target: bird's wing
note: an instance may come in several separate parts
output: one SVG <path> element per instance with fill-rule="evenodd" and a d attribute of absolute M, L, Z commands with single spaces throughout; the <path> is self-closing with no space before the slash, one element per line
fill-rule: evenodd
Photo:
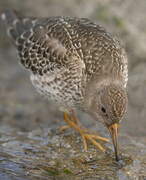
<path fill-rule="evenodd" d="M 80 74 L 85 67 L 84 63 L 78 53 L 76 49 L 69 33 L 66 28 L 66 23 L 62 17 L 50 18 L 25 18 L 14 12 L 9 9 L 2 14 L 2 18 L 5 22 L 9 31 L 9 35 L 13 38 L 14 43 L 17 47 L 19 55 L 21 59 L 21 63 L 22 63 L 24 67 L 30 70 L 34 73 L 38 73 L 41 75 L 46 72 L 50 71 L 57 67 L 58 68 L 63 67 L 68 68 L 73 71 L 77 70 Z"/>
<path fill-rule="evenodd" d="M 35 73 L 39 73 L 40 75 L 48 71 L 50 71 L 54 69 L 57 66 L 61 65 L 60 61 L 59 63 L 59 58 L 63 58 L 65 55 L 65 48 L 55 39 L 51 38 L 47 35 L 47 31 L 45 28 L 45 27 L 38 25 L 25 32 L 18 38 L 17 39 L 17 43 L 20 59 L 21 57 L 21 62 L 24 66 L 25 68 L 29 69 Z"/>
<path fill-rule="evenodd" d="M 25 68 L 29 69 L 35 73 L 39 73 L 41 75 L 48 72 L 49 71 L 53 71 L 55 67 L 56 68 L 64 67 L 67 68 L 72 68 L 69 70 L 78 70 L 80 73 L 84 67 L 84 65 L 80 59 L 80 58 L 76 52 L 77 51 L 75 51 L 71 53 L 69 51 L 61 42 L 57 37 L 50 36 L 45 26 L 39 25 L 25 32 L 18 38 L 17 39 L 17 43 L 19 54 L 21 58 L 21 62 L 25 67 Z"/>

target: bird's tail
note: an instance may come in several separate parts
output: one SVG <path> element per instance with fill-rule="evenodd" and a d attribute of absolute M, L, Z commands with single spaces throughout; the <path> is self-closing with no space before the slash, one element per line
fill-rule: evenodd
<path fill-rule="evenodd" d="M 4 23 L 5 23 L 7 30 L 8 34 L 14 42 L 15 44 L 17 37 L 19 37 L 24 31 L 24 26 L 22 20 L 22 19 L 18 13 L 16 11 L 12 10 L 6 10 L 1 14 L 1 18 Z"/>
<path fill-rule="evenodd" d="M 20 15 L 20 14 L 13 10 L 6 10 L 1 14 L 1 18 L 5 25 L 6 25 L 7 31 L 8 34 L 13 41 L 16 46 L 17 44 L 17 40 L 21 35 L 21 34 L 29 29 L 32 25 L 32 18 L 25 18 Z"/>

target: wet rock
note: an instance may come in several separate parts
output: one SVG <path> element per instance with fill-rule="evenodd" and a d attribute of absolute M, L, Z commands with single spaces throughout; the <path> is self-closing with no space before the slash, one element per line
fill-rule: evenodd
<path fill-rule="evenodd" d="M 83 149 L 81 139 L 78 134 L 77 134 L 72 131 L 61 132 L 57 129 L 37 129 L 33 131 L 29 132 L 19 132 L 18 129 L 14 129 L 4 126 L 6 127 L 0 127 L 0 152 L 1 156 L 0 161 L 0 167 L 1 171 L 0 175 L 0 179 L 5 176 L 14 177 L 26 180 L 31 179 L 37 180 L 38 179 L 45 180 L 48 178 L 53 180 L 54 178 L 59 179 L 72 179 L 76 180 L 85 179 L 100 179 L 113 180 L 117 179 L 122 180 L 128 180 L 139 179 L 144 180 L 146 177 L 146 168 L 145 164 L 146 160 L 146 143 L 145 139 L 129 137 L 127 141 L 124 140 L 128 137 L 124 135 L 120 137 L 121 147 L 121 161 L 117 163 L 114 158 L 114 155 L 111 149 L 105 144 L 106 148 L 109 149 L 109 153 L 105 154 L 96 149 L 90 144 L 87 152 L 84 152 Z"/>

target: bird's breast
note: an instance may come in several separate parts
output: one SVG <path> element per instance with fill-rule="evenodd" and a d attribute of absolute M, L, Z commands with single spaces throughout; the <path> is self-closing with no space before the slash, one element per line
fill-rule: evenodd
<path fill-rule="evenodd" d="M 47 74 L 42 76 L 36 75 L 31 75 L 31 80 L 33 85 L 36 89 L 36 90 L 50 101 L 54 102 L 55 103 L 59 106 L 67 109 L 67 108 L 71 109 L 71 108 L 76 106 L 79 105 L 82 99 L 82 92 L 81 85 L 81 81 L 75 81 L 69 77 L 64 77 L 60 74 L 54 73 Z"/>

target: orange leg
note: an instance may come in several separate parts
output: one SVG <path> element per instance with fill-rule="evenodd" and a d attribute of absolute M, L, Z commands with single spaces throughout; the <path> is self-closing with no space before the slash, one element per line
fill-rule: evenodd
<path fill-rule="evenodd" d="M 75 112 L 72 112 L 72 116 L 68 115 L 65 111 L 64 114 L 64 121 L 69 125 L 63 126 L 66 127 L 60 130 L 64 130 L 70 128 L 70 127 L 75 129 L 78 133 L 79 132 L 83 140 L 84 150 L 87 151 L 87 140 L 89 141 L 96 146 L 96 148 L 100 149 L 101 151 L 105 152 L 105 149 L 96 141 L 97 139 L 100 140 L 107 142 L 108 142 L 110 141 L 106 138 L 99 136 L 98 135 L 89 133 L 87 129 L 85 128 L 81 128 L 79 124 L 79 120 L 76 117 L 74 113 Z"/>

